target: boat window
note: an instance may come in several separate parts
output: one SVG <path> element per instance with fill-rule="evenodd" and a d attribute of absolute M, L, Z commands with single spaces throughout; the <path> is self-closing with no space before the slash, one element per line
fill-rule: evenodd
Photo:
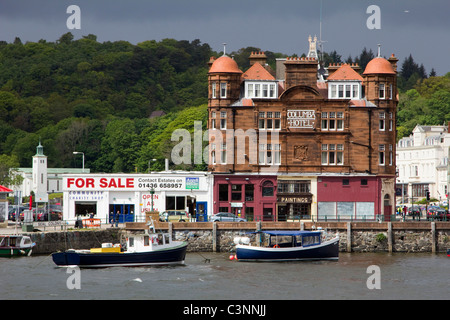
<path fill-rule="evenodd" d="M 303 242 L 303 246 L 307 246 L 317 244 L 321 243 L 320 242 L 320 237 L 318 236 L 304 236 L 302 240 Z"/>
<path fill-rule="evenodd" d="M 130 237 L 129 240 L 129 247 L 134 247 L 134 237 Z"/>
<path fill-rule="evenodd" d="M 300 236 L 295 236 L 296 246 L 301 246 L 302 244 L 302 237 Z"/>
<path fill-rule="evenodd" d="M 170 241 L 169 236 L 169 234 L 165 234 L 164 236 L 164 240 L 165 242 L 163 243 L 168 244 L 169 244 L 169 239 Z"/>
<path fill-rule="evenodd" d="M 158 234 L 158 245 L 164 244 L 163 243 L 163 235 L 162 234 Z"/>
<path fill-rule="evenodd" d="M 9 245 L 13 247 L 16 246 L 16 242 L 17 238 L 13 237 L 14 238 L 10 238 L 10 244 Z"/>
<path fill-rule="evenodd" d="M 149 246 L 149 236 L 144 236 L 144 246 Z"/>
<path fill-rule="evenodd" d="M 26 245 L 31 244 L 31 239 L 29 238 L 24 238 L 24 244 Z"/>
<path fill-rule="evenodd" d="M 6 245 L 7 240 L 6 240 L 7 238 L 6 237 L 2 237 L 1 239 L 0 237 L 0 247 L 5 247 Z"/>

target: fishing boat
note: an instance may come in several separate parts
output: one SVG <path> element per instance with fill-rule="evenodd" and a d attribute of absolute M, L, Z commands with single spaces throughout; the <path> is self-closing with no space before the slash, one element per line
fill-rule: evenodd
<path fill-rule="evenodd" d="M 154 232 L 154 228 L 150 228 L 151 232 L 146 230 L 144 233 L 133 233 L 128 235 L 124 244 L 103 243 L 101 248 L 93 248 L 86 250 L 78 250 L 70 249 L 63 252 L 52 253 L 53 262 L 59 267 L 63 267 L 76 266 L 84 268 L 97 268 L 121 266 L 143 266 L 184 264 L 187 247 L 187 242 L 183 241 L 173 241 L 170 233 L 158 233 Z"/>
<path fill-rule="evenodd" d="M 240 239 L 235 239 L 236 249 L 236 259 L 239 261 L 291 261 L 314 260 L 337 260 L 339 256 L 339 237 L 337 236 L 331 239 L 322 241 L 323 231 L 276 231 L 263 231 L 257 232 L 265 235 L 269 238 L 257 244 L 250 244 L 250 238 L 246 237 L 237 237 Z"/>
<path fill-rule="evenodd" d="M 37 244 L 33 242 L 29 236 L 21 235 L 0 235 L 0 257 L 24 256 L 31 256 L 33 247 Z"/>

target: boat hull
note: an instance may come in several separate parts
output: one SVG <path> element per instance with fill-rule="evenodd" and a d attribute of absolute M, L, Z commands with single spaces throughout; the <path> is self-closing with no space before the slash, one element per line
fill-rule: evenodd
<path fill-rule="evenodd" d="M 86 268 L 98 268 L 120 266 L 144 266 L 159 265 L 184 264 L 187 247 L 187 243 L 180 244 L 181 245 L 163 249 L 146 252 L 120 253 L 95 253 L 83 252 L 72 250 L 52 254 L 52 258 L 55 264 L 60 267 L 75 266 Z"/>
<path fill-rule="evenodd" d="M 244 245 L 236 245 L 236 258 L 240 261 L 259 261 L 263 262 L 268 261 L 292 261 L 315 260 L 337 260 L 339 256 L 339 239 L 337 238 L 324 242 L 319 245 L 304 247 L 274 248 L 260 247 Z"/>
<path fill-rule="evenodd" d="M 31 255 L 32 249 L 31 247 L 27 248 L 23 248 L 12 247 L 8 248 L 1 248 L 0 251 L 0 257 L 5 257 L 22 256 L 26 256 Z"/>

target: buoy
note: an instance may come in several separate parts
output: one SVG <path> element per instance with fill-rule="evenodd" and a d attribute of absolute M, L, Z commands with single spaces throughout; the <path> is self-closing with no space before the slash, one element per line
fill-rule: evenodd
<path fill-rule="evenodd" d="M 234 258 L 236 261 L 238 260 L 237 255 L 235 255 Z"/>
<path fill-rule="evenodd" d="M 230 260 L 233 260 L 234 259 L 234 255 L 231 254 L 229 257 Z"/>

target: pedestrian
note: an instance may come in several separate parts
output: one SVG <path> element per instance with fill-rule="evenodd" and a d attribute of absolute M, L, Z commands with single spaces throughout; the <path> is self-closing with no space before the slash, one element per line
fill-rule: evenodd
<path fill-rule="evenodd" d="M 110 224 L 111 222 L 111 227 L 114 227 L 114 223 L 115 217 L 114 219 L 114 214 L 112 211 L 109 216 Z"/>
<path fill-rule="evenodd" d="M 120 213 L 118 210 L 115 217 L 115 226 L 118 227 L 119 220 L 120 214 Z"/>

